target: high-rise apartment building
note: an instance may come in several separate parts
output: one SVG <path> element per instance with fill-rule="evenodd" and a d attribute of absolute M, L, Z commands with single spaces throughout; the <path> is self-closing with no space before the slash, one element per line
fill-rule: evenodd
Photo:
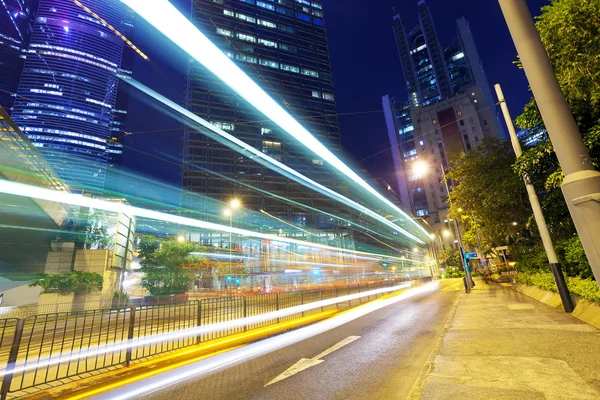
<path fill-rule="evenodd" d="M 31 29 L 31 25 L 34 5 L 34 0 L 2 0 L 0 6 L 0 106 L 10 113 L 14 100 L 14 93 L 16 93 L 25 57 L 23 52 L 28 42 Z"/>
<path fill-rule="evenodd" d="M 340 155 L 341 149 L 330 61 L 322 7 L 319 1 L 295 0 L 193 0 L 191 21 L 219 48 L 263 89 L 334 153 Z M 297 225 L 325 229 L 335 229 L 336 222 L 322 214 L 314 213 L 294 202 L 331 212 L 335 211 L 335 202 L 293 181 L 262 166 L 243 154 L 237 153 L 196 130 L 188 129 L 185 134 L 184 149 L 183 188 L 211 199 L 227 200 L 236 197 L 241 199 L 245 209 L 257 211 L 262 210 Z M 274 158 L 319 182 L 339 192 L 344 192 L 344 185 L 326 170 L 326 163 L 261 115 L 202 66 L 195 62 L 190 65 L 188 81 L 188 108 L 196 114 Z M 219 210 L 213 210 L 214 203 L 208 201 L 203 205 L 195 205 L 203 212 L 219 214 Z M 277 196 L 285 197 L 293 202 L 284 201 Z"/>
<path fill-rule="evenodd" d="M 81 2 L 102 18 L 103 23 L 71 0 L 40 0 L 35 19 L 12 116 L 14 120 L 55 170 L 72 188 L 99 193 L 103 191 L 108 158 L 107 148 L 114 126 L 115 108 L 124 43 L 113 31 L 111 27 L 125 34 L 130 27 L 130 10 L 118 0 L 86 1 Z"/>
<path fill-rule="evenodd" d="M 447 222 L 447 186 L 441 182 L 451 153 L 463 153 L 480 144 L 484 138 L 491 137 L 505 138 L 504 132 L 497 116 L 491 90 L 481 63 L 477 49 L 467 21 L 461 17 L 457 22 L 456 38 L 442 45 L 437 36 L 429 8 L 424 0 L 420 0 L 418 4 L 419 24 L 409 31 L 398 13 L 394 9 L 393 26 L 404 75 L 408 96 L 407 101 L 399 101 L 389 96 L 383 96 L 383 105 L 396 175 L 396 190 L 402 200 L 410 204 L 414 214 L 425 219 L 435 229 L 441 232 Z M 426 172 L 414 170 L 416 163 L 425 168 Z"/>

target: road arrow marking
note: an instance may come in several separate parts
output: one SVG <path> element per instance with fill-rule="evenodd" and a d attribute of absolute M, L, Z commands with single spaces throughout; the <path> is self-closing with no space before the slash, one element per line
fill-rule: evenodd
<path fill-rule="evenodd" d="M 273 384 L 288 378 L 311 367 L 315 366 L 323 362 L 322 358 L 331 353 L 347 345 L 360 338 L 360 336 L 350 336 L 331 347 L 314 357 L 310 359 L 305 358 L 301 359 L 290 367 L 285 371 L 274 379 L 266 384 L 265 387 Z"/>

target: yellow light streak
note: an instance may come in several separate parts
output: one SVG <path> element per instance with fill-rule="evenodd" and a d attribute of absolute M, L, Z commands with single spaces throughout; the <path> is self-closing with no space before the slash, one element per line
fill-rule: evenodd
<path fill-rule="evenodd" d="M 121 33 L 115 28 L 97 14 L 77 0 L 73 0 L 75 4 L 81 8 L 100 22 L 107 27 L 121 39 L 145 60 L 149 60 L 149 57 L 146 55 L 128 39 Z"/>

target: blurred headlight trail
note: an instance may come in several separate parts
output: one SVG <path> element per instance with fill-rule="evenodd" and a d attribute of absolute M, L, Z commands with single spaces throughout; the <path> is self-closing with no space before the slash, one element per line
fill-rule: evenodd
<path fill-rule="evenodd" d="M 197 378 L 280 349 L 338 327 L 373 312 L 416 295 L 427 293 L 437 289 L 439 283 L 435 282 L 421 287 L 411 289 L 395 297 L 376 301 L 346 312 L 319 323 L 287 333 L 270 338 L 188 365 L 120 387 L 92 397 L 92 399 L 123 400 L 136 398 L 165 388 L 191 378 Z"/>
<path fill-rule="evenodd" d="M 91 346 L 86 349 L 75 354 L 66 354 L 59 357 L 53 356 L 52 359 L 46 358 L 40 358 L 36 361 L 28 361 L 26 365 L 18 365 L 11 373 L 16 373 L 53 365 L 68 361 L 124 350 L 129 348 L 148 345 L 165 341 L 178 339 L 228 330 L 288 316 L 318 308 L 384 293 L 388 293 L 411 287 L 411 283 L 407 283 L 387 288 L 382 288 L 355 294 L 348 295 L 306 304 L 264 314 L 234 320 L 154 335 L 137 339 L 106 344 L 99 346 Z M 4 376 L 6 371 L 1 371 L 0 376 Z"/>
<path fill-rule="evenodd" d="M 32 198 L 54 202 L 92 208 L 115 213 L 122 213 L 136 217 L 145 218 L 208 230 L 231 233 L 237 235 L 306 246 L 323 250 L 329 250 L 338 253 L 343 253 L 401 259 L 386 255 L 347 249 L 342 249 L 331 246 L 314 243 L 286 237 L 282 237 L 219 224 L 165 213 L 132 206 L 121 203 L 107 201 L 75 194 L 64 192 L 8 181 L 0 181 L 0 193 Z"/>
<path fill-rule="evenodd" d="M 232 61 L 223 53 L 182 14 L 167 0 L 121 0 L 183 50 L 211 71 L 242 97 L 293 137 L 335 168 L 411 223 L 423 235 L 430 241 L 429 233 L 418 223 L 373 188 L 349 167 L 332 153 L 264 91 Z"/>
<path fill-rule="evenodd" d="M 233 149 L 234 151 L 246 150 L 254 156 L 254 160 L 313 190 L 317 190 L 325 195 L 368 215 L 376 220 L 401 233 L 408 238 L 420 244 L 426 244 L 423 241 L 387 219 L 368 208 L 309 178 L 297 171 L 267 155 L 241 140 L 217 127 L 144 85 L 132 79 L 126 77 L 122 77 L 122 81 L 127 83 L 182 115 L 189 120 L 207 129 L 211 132 L 210 137 Z"/>

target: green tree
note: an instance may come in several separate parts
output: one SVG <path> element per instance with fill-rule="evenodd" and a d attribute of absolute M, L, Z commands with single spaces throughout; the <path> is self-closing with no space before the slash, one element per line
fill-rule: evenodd
<path fill-rule="evenodd" d="M 519 230 L 512 224 L 516 221 L 518 225 L 523 226 L 530 216 L 531 212 L 522 179 L 515 173 L 512 167 L 515 161 L 515 157 L 509 142 L 501 142 L 495 138 L 484 139 L 481 145 L 462 155 L 454 155 L 451 159 L 449 169 L 445 178 L 452 182 L 452 189 L 450 195 L 451 205 L 449 217 L 462 221 L 465 231 L 464 235 L 465 243 L 474 246 L 480 241 L 484 252 L 514 240 L 519 236 Z"/>
<path fill-rule="evenodd" d="M 103 284 L 103 280 L 102 276 L 96 273 L 92 273 L 79 271 L 71 271 L 56 275 L 40 274 L 30 283 L 29 287 L 41 287 L 44 293 L 51 293 L 70 294 L 68 293 L 82 294 L 91 292 L 93 289 L 102 290 Z"/>
<path fill-rule="evenodd" d="M 593 163 L 597 169 L 600 164 L 600 84 L 600 20 L 600 3 L 596 0 L 552 0 L 550 5 L 542 8 L 542 14 L 537 18 L 536 27 L 545 46 L 559 83 L 566 98 Z M 533 97 L 515 122 L 519 127 L 540 138 L 538 144 L 525 150 L 523 155 L 515 162 L 515 169 L 519 174 L 526 172 L 536 187 L 550 229 L 555 243 L 558 257 L 567 275 L 584 277 L 592 276 L 590 267 L 574 227 L 560 188 L 563 176 L 551 142 L 545 132 L 544 124 Z M 533 263 L 518 255 L 519 264 L 533 269 L 544 257 L 533 257 L 537 261 Z M 511 249 L 511 253 L 527 253 L 527 249 Z M 541 255 L 543 250 L 533 251 Z"/>
<path fill-rule="evenodd" d="M 58 238 L 63 241 L 70 241 L 75 242 L 76 248 L 85 249 L 93 249 L 91 248 L 103 249 L 107 248 L 113 238 L 108 231 L 109 222 L 106 213 L 100 210 L 96 210 L 90 214 L 86 213 L 82 213 L 77 221 L 71 220 L 66 221 L 62 227 L 62 231 Z"/>
<path fill-rule="evenodd" d="M 443 253 L 444 253 L 444 259 L 445 257 L 444 265 L 446 269 L 450 267 L 455 267 L 459 268 L 461 267 L 460 252 L 457 250 L 453 248 L 446 248 Z"/>
<path fill-rule="evenodd" d="M 542 8 L 542 14 L 537 18 L 536 27 L 545 46 L 559 82 L 595 166 L 599 167 L 600 151 L 600 75 L 600 4 L 597 0 L 553 0 L 550 5 Z M 533 97 L 516 120 L 517 125 L 526 130 L 532 135 L 540 135 L 541 139 L 537 145 L 526 150 L 514 166 L 519 173 L 527 172 L 539 189 L 548 221 L 555 235 L 567 238 L 575 232 L 565 203 L 559 190 L 563 176 L 551 143 L 545 133 L 545 127 Z"/>
<path fill-rule="evenodd" d="M 144 275 L 141 280 L 141 286 L 145 289 L 149 291 L 152 296 L 179 294 L 185 293 L 190 289 L 195 278 L 195 268 L 191 266 L 202 264 L 204 258 L 190 253 L 199 252 L 206 249 L 196 244 L 185 242 L 169 241 L 165 241 L 159 244 L 154 238 L 146 236 L 142 238 L 140 246 L 141 271 Z"/>

